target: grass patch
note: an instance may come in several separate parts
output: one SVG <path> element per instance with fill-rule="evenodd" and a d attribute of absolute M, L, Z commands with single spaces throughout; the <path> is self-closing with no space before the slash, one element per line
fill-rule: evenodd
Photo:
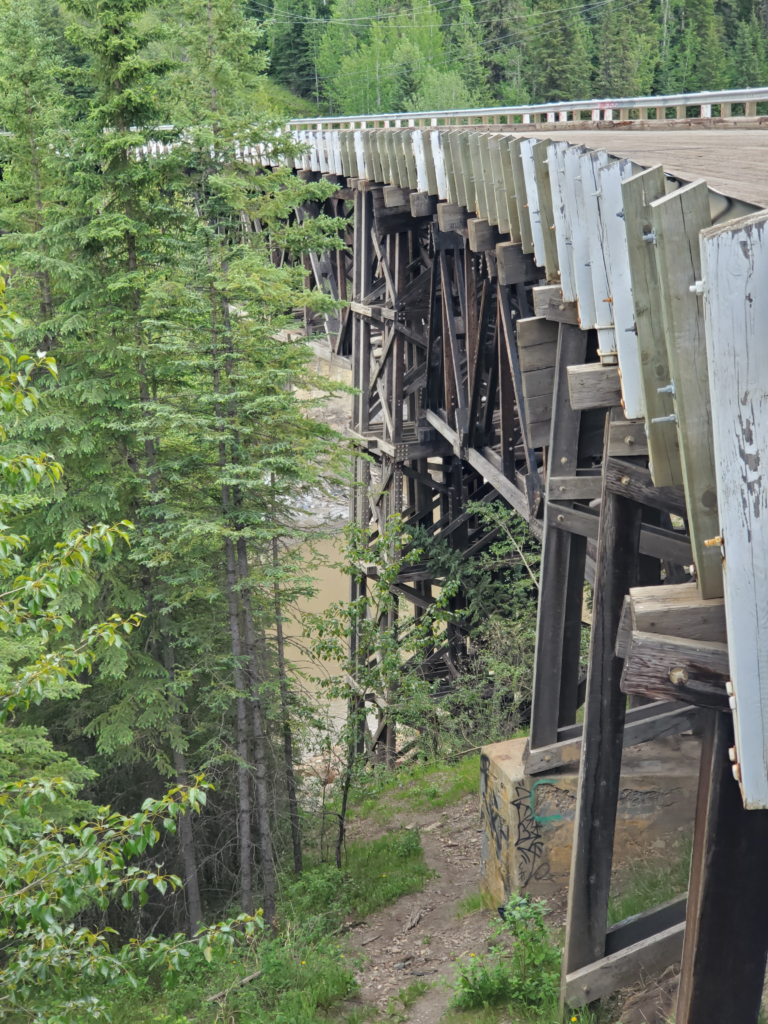
<path fill-rule="evenodd" d="M 441 1019 L 441 1024 L 499 1024 L 500 1021 L 509 1019 L 508 1013 L 502 1008 L 488 1006 L 476 1011 L 465 1011 L 449 1010 Z"/>
<path fill-rule="evenodd" d="M 435 873 L 425 863 L 417 830 L 401 830 L 371 842 L 353 842 L 348 845 L 342 872 L 329 864 L 318 865 L 285 886 L 282 904 L 283 912 L 298 921 L 318 917 L 331 924 L 349 916 L 359 919 L 365 917 L 402 896 L 422 889 L 425 881 Z"/>
<path fill-rule="evenodd" d="M 466 917 L 483 910 L 496 910 L 496 902 L 492 895 L 485 890 L 480 890 L 466 896 L 460 903 L 458 908 L 457 915 L 460 918 Z"/>
<path fill-rule="evenodd" d="M 319 1024 L 357 989 L 353 972 L 356 962 L 340 932 L 345 920 L 362 918 L 407 893 L 419 891 L 432 872 L 425 863 L 417 831 L 402 830 L 371 843 L 349 843 L 342 871 L 328 864 L 313 865 L 299 878 L 283 879 L 278 914 L 278 934 L 261 936 L 254 942 L 230 952 L 215 947 L 209 964 L 195 947 L 183 963 L 173 988 L 167 986 L 164 974 L 157 970 L 139 978 L 136 990 L 127 981 L 93 986 L 77 995 L 98 994 L 115 1024 L 220 1024 Z M 422 982 L 401 991 L 401 1001 L 406 1007 L 423 993 Z M 95 1018 L 89 1013 L 77 1019 L 78 1024 L 89 1024 Z M 238 983 L 248 975 L 257 975 L 244 986 Z M 222 992 L 221 997 L 208 1003 L 209 997 Z M 360 1024 L 364 1016 L 356 1015 L 354 1024 Z"/>
<path fill-rule="evenodd" d="M 429 983 L 421 981 L 417 981 L 408 986 L 406 989 L 400 989 L 397 998 L 404 1008 L 408 1009 L 423 995 L 433 986 Z"/>
<path fill-rule="evenodd" d="M 670 859 L 641 860 L 632 863 L 626 880 L 623 884 L 621 892 L 611 895 L 608 912 L 608 924 L 612 925 L 629 917 L 643 912 L 671 899 L 687 890 L 689 881 L 692 841 L 689 835 Z"/>
<path fill-rule="evenodd" d="M 380 822 L 389 820 L 394 813 L 441 809 L 479 791 L 480 769 L 480 758 L 478 754 L 465 757 L 452 763 L 441 761 L 401 768 L 394 772 L 381 770 L 372 773 L 353 791 L 350 817 L 376 820 Z"/>

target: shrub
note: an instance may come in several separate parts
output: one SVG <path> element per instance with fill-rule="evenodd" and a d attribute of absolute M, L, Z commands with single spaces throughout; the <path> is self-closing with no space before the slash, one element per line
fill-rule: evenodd
<path fill-rule="evenodd" d="M 514 943 L 511 964 L 514 977 L 514 989 L 512 1001 L 525 1006 L 543 1006 L 558 1000 L 560 980 L 560 950 L 555 944 L 550 930 L 545 923 L 546 903 L 542 900 L 534 900 L 527 896 L 516 894 L 511 896 L 504 910 L 504 920 L 499 930 L 512 936 Z"/>
<path fill-rule="evenodd" d="M 514 993 L 513 978 L 509 963 L 505 962 L 497 953 L 484 957 L 473 957 L 468 961 L 461 961 L 454 981 L 455 993 L 452 1002 L 453 1007 L 460 1010 L 470 1010 L 503 1004 L 511 1001 Z"/>
<path fill-rule="evenodd" d="M 460 1010 L 476 1009 L 507 1003 L 528 1008 L 542 1008 L 557 1005 L 560 975 L 560 953 L 544 920 L 546 903 L 523 895 L 512 895 L 503 911 L 503 921 L 494 927 L 496 935 L 508 935 L 513 941 L 511 953 L 502 945 L 483 957 L 473 957 L 459 965 L 454 985 L 453 1007 Z"/>

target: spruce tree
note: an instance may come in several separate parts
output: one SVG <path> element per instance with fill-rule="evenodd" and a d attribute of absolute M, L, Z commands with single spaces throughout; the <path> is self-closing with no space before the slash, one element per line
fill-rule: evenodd
<path fill-rule="evenodd" d="M 534 10 L 535 16 L 530 19 L 527 52 L 528 75 L 531 86 L 531 100 L 536 103 L 583 99 L 591 95 L 591 69 L 589 49 L 589 30 L 580 12 L 565 0 L 540 0 Z"/>
<path fill-rule="evenodd" d="M 328 6 L 315 0 L 276 0 L 272 10 L 272 17 L 267 23 L 270 61 L 269 66 L 270 76 L 298 95 L 318 99 L 322 94 L 318 65 L 318 47 L 330 14 Z"/>
<path fill-rule="evenodd" d="M 459 74 L 468 89 L 474 104 L 484 106 L 491 103 L 491 92 L 489 82 L 489 71 L 486 61 L 484 40 L 481 28 L 476 21 L 474 9 L 471 0 L 460 0 L 457 17 L 451 25 L 451 51 L 453 59 L 452 66 Z"/>
<path fill-rule="evenodd" d="M 723 41 L 723 28 L 716 12 L 714 0 L 687 0 L 686 6 L 697 41 L 696 57 L 691 88 L 697 91 L 718 90 L 725 84 L 726 62 Z"/>
<path fill-rule="evenodd" d="M 750 20 L 739 22 L 728 71 L 729 83 L 730 88 L 748 88 L 763 85 L 768 79 L 768 49 L 765 30 L 753 10 Z"/>
<path fill-rule="evenodd" d="M 0 50 L 0 120 L 5 132 L 0 143 L 3 167 L 0 191 L 0 249 L 24 285 L 14 290 L 14 304 L 19 315 L 33 315 L 36 327 L 25 339 L 32 349 L 53 347 L 52 318 L 62 296 L 57 292 L 49 261 L 49 243 L 45 240 L 52 208 L 63 205 L 64 196 L 51 150 L 54 130 L 61 122 L 65 102 L 60 80 L 62 69 L 56 57 L 53 38 L 37 23 L 31 4 L 21 0 L 7 9 L 0 21 L 0 35 L 4 42 Z"/>
<path fill-rule="evenodd" d="M 595 87 L 597 95 L 608 97 L 637 96 L 649 94 L 652 90 L 658 59 L 658 30 L 650 8 L 649 0 L 641 0 L 630 7 L 608 4 L 595 30 L 595 46 L 598 63 Z"/>

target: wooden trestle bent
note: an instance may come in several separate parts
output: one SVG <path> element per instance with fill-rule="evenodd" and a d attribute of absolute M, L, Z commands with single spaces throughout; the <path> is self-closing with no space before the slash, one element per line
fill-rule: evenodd
<path fill-rule="evenodd" d="M 349 249 L 335 259 L 313 255 L 308 268 L 314 286 L 351 301 L 340 316 L 307 327 L 326 329 L 335 355 L 350 360 L 356 392 L 349 435 L 358 447 L 349 514 L 381 533 L 393 512 L 445 539 L 468 559 L 497 536 L 468 510 L 468 502 L 504 499 L 543 543 L 528 768 L 530 775 L 580 763 L 561 995 L 571 1007 L 587 1003 L 683 958 L 677 1024 L 713 1020 L 755 1024 L 768 947 L 768 882 L 761 861 L 768 835 L 768 783 L 760 752 L 768 743 L 768 711 L 759 727 L 731 719 L 734 707 L 768 708 L 759 670 L 768 663 L 768 631 L 763 617 L 747 615 L 758 673 L 734 675 L 726 628 L 766 582 L 750 575 L 749 543 L 763 544 L 760 515 L 767 505 L 757 444 L 766 434 L 766 386 L 749 367 L 765 365 L 750 297 L 768 293 L 765 235 L 768 218 L 756 206 L 715 193 L 702 180 L 685 185 L 685 153 L 667 176 L 658 162 L 658 142 L 636 131 L 617 157 L 585 146 L 611 143 L 608 131 L 549 134 L 500 125 L 360 128 L 303 133 L 309 154 L 296 160 L 299 175 L 329 178 L 341 187 L 324 211 L 338 216 Z M 622 749 L 692 728 L 705 733 L 690 893 L 609 929 L 607 919 Z M 420 668 L 440 688 L 457 679 L 466 637 L 451 623 L 443 645 Z M 392 589 L 419 610 L 430 607 L 437 584 L 421 566 L 404 572 Z M 579 660 L 585 581 L 593 586 L 589 662 L 585 673 Z M 395 759 L 395 726 L 381 702 L 375 744 Z M 746 582 L 721 569 L 724 545 L 731 546 Z M 717 373 L 723 374 L 728 402 L 719 404 Z M 728 295 L 728 273 L 738 282 L 736 301 Z M 721 271 L 709 281 L 701 268 L 708 265 Z M 752 563 L 768 564 L 762 546 Z"/>

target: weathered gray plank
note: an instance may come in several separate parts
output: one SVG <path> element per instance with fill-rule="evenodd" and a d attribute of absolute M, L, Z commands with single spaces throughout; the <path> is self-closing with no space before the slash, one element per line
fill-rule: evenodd
<path fill-rule="evenodd" d="M 718 535 L 719 527 L 712 419 L 702 297 L 690 291 L 702 275 L 698 232 L 711 225 L 708 189 L 704 181 L 694 182 L 650 204 L 655 235 L 656 258 L 671 378 L 674 384 L 674 403 L 694 560 L 700 589 L 704 598 L 721 596 L 723 592 L 721 557 L 719 549 L 705 546 L 705 541 Z"/>
<path fill-rule="evenodd" d="M 519 349 L 547 344 L 557 345 L 558 337 L 558 324 L 537 316 L 517 319 L 517 344 Z M 548 365 L 554 365 L 555 359 Z"/>
<path fill-rule="evenodd" d="M 500 285 L 510 285 L 532 281 L 539 279 L 543 273 L 542 269 L 537 266 L 532 255 L 524 253 L 520 242 L 499 242 L 496 246 L 496 256 L 499 281 Z"/>
<path fill-rule="evenodd" d="M 508 139 L 505 135 L 499 135 L 499 147 L 502 177 L 504 184 L 509 224 L 509 232 L 511 240 L 518 243 L 521 241 L 519 217 L 515 192 L 515 182 L 512 165 L 512 159 L 509 148 Z"/>
<path fill-rule="evenodd" d="M 488 139 L 488 145 L 491 167 L 498 228 L 502 234 L 510 234 L 509 210 L 501 160 L 501 142 L 504 136 L 498 135 L 491 135 Z"/>
<path fill-rule="evenodd" d="M 683 518 L 686 512 L 685 494 L 682 487 L 668 487 L 658 488 L 654 486 L 648 470 L 624 459 L 609 458 L 605 469 L 608 488 L 647 505 Z"/>
<path fill-rule="evenodd" d="M 453 232 L 466 230 L 467 224 L 467 217 L 466 213 L 458 204 L 452 203 L 438 203 L 437 210 L 438 226 L 441 232 Z"/>
<path fill-rule="evenodd" d="M 608 454 L 612 457 L 619 457 L 647 455 L 649 452 L 644 420 L 629 420 L 625 419 L 611 422 Z"/>
<path fill-rule="evenodd" d="M 735 641 L 731 653 L 731 671 L 736 707 L 736 738 L 742 790 L 747 808 L 768 808 L 768 623 L 765 613 L 766 583 L 768 579 L 768 530 L 765 526 L 768 492 L 765 470 L 768 436 L 768 246 L 765 212 L 702 233 L 701 242 L 706 302 L 706 328 L 718 495 L 719 533 L 723 538 L 725 607 L 729 630 Z M 712 550 L 719 557 L 719 546 Z"/>
<path fill-rule="evenodd" d="M 538 145 L 533 148 L 533 158 L 539 203 L 539 210 L 543 237 L 544 257 L 547 279 L 551 281 L 558 278 L 559 268 L 553 211 L 553 205 L 549 171 L 549 159 L 553 152 L 549 141 L 541 140 Z"/>
<path fill-rule="evenodd" d="M 532 371 L 523 375 L 523 391 L 526 401 L 529 397 L 546 396 L 551 396 L 552 391 L 554 384 L 554 367 L 537 371 Z"/>
<path fill-rule="evenodd" d="M 683 893 L 663 903 L 644 912 L 632 916 L 610 927 L 606 936 L 606 955 L 611 955 L 637 942 L 651 938 L 660 932 L 685 921 L 687 902 L 687 893 Z M 698 717 L 698 713 L 692 712 L 693 718 Z"/>
<path fill-rule="evenodd" d="M 542 285 L 532 289 L 535 315 L 559 322 L 572 324 L 578 326 L 578 310 L 576 302 L 568 302 L 564 299 L 561 285 Z"/>
<path fill-rule="evenodd" d="M 687 537 L 678 535 L 673 531 L 666 530 L 643 523 L 640 539 L 640 553 L 646 555 L 680 565 L 689 564 L 691 555 L 690 541 Z M 560 508 L 552 511 L 552 525 L 560 529 L 594 540 L 598 538 L 599 519 L 597 515 L 576 509 Z"/>
<path fill-rule="evenodd" d="M 599 363 L 591 363 L 569 367 L 568 380 L 572 408 L 580 410 L 618 406 L 621 400 L 621 387 L 617 366 L 605 366 Z"/>
<path fill-rule="evenodd" d="M 631 629 L 644 632 L 661 633 L 690 639 L 727 642 L 725 603 L 723 599 L 702 600 L 695 582 L 682 584 L 633 588 L 630 592 Z"/>
<path fill-rule="evenodd" d="M 533 242 L 530 218 L 527 203 L 527 196 L 520 147 L 522 139 L 518 137 L 511 140 L 508 144 L 514 184 L 514 192 L 517 209 L 521 244 L 524 253 L 533 253 Z"/>
<path fill-rule="evenodd" d="M 728 645 L 715 641 L 693 640 L 664 634 L 633 631 L 625 660 L 620 686 L 624 693 L 638 694 L 657 700 L 677 700 L 720 710 L 728 710 L 728 697 L 724 686 L 728 676 Z"/>
<path fill-rule="evenodd" d="M 592 500 L 600 497 L 602 489 L 601 477 L 597 475 L 574 476 L 550 475 L 548 483 L 548 493 L 550 500 L 560 501 L 585 500 Z M 562 465 L 558 465 L 558 469 L 564 468 Z"/>
<path fill-rule="evenodd" d="M 565 1000 L 569 1006 L 576 1008 L 603 997 L 623 987 L 628 987 L 645 977 L 655 975 L 671 964 L 680 960 L 686 923 L 680 923 L 611 955 L 592 963 L 580 970 L 567 974 L 565 982 Z"/>
<path fill-rule="evenodd" d="M 642 384 L 651 468 L 654 481 L 659 487 L 682 483 L 682 476 L 676 427 L 673 422 L 653 423 L 654 419 L 666 417 L 673 413 L 672 394 L 659 394 L 658 389 L 667 386 L 670 378 L 656 265 L 652 244 L 643 238 L 651 233 L 650 204 L 665 195 L 665 180 L 661 165 L 642 172 L 621 183 L 636 328 L 642 378 Z"/>

